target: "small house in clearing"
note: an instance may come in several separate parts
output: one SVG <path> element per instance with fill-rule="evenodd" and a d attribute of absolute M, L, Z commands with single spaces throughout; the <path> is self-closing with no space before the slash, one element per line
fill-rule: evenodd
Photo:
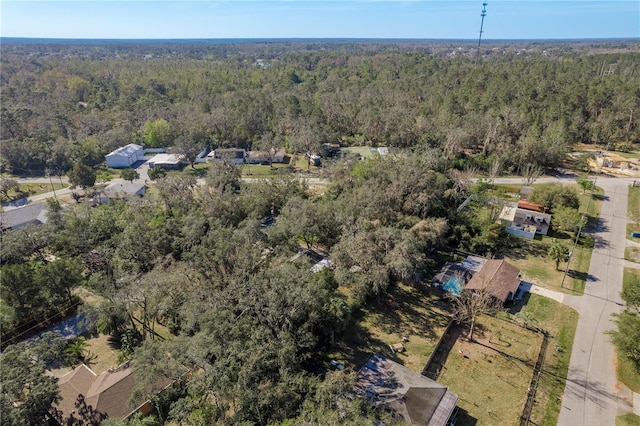
<path fill-rule="evenodd" d="M 489 259 L 484 264 L 481 270 L 475 273 L 466 285 L 466 289 L 471 290 L 487 290 L 502 306 L 508 301 L 513 300 L 521 281 L 520 270 L 507 262 L 503 260 L 493 259 Z"/>
<path fill-rule="evenodd" d="M 535 234 L 542 235 L 547 235 L 551 222 L 551 215 L 543 212 L 542 207 L 524 200 L 522 200 L 517 203 L 510 203 L 504 206 L 499 217 L 500 223 L 504 226 L 506 231 L 511 234 L 528 238 L 534 238 Z"/>
<path fill-rule="evenodd" d="M 135 144 L 129 144 L 113 151 L 105 156 L 105 159 L 108 167 L 113 168 L 126 168 L 130 167 L 135 163 L 144 159 L 144 152 L 142 146 Z"/>
<path fill-rule="evenodd" d="M 383 406 L 396 414 L 408 424 L 419 426 L 445 426 L 455 424 L 457 395 L 449 391 L 447 387 L 427 377 L 417 373 L 381 355 L 373 355 L 359 371 L 355 387 L 356 394 L 376 405 Z"/>
<path fill-rule="evenodd" d="M 113 199 L 123 199 L 135 197 L 142 197 L 146 191 L 146 187 L 144 182 L 113 182 L 107 186 L 104 190 L 95 196 L 93 200 L 94 204 L 103 204 L 108 202 Z"/>

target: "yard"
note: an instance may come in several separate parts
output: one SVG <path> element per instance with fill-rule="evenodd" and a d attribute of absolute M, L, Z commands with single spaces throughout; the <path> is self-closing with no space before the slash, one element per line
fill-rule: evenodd
<path fill-rule="evenodd" d="M 458 418 L 458 425 L 492 424 L 507 425 L 515 425 L 519 423 L 542 338 L 540 334 L 523 328 L 510 322 L 490 316 L 481 316 L 478 321 L 473 343 L 466 340 L 467 326 L 454 325 L 446 336 L 427 373 L 428 376 L 447 386 L 459 396 L 458 407 L 462 410 Z"/>
<path fill-rule="evenodd" d="M 521 309 L 522 315 L 534 319 L 531 325 L 538 327 L 548 333 L 549 339 L 545 360 L 539 382 L 531 418 L 532 424 L 541 425 L 555 425 L 560 411 L 561 401 L 565 386 L 568 369 L 578 317 L 577 312 L 570 308 L 547 298 L 537 295 L 529 295 Z"/>
<path fill-rule="evenodd" d="M 277 176 L 288 173 L 294 172 L 294 169 L 289 164 L 281 163 L 275 163 L 272 165 L 244 164 L 240 168 L 243 178 L 267 178 Z"/>
<path fill-rule="evenodd" d="M 521 415 L 541 342 L 541 335 L 501 319 L 485 316 L 480 320 L 480 332 L 473 336 L 478 343 L 468 343 L 465 338 L 467 330 L 465 326 L 454 326 L 444 339 L 440 348 L 429 368 L 427 375 L 450 387 L 460 397 L 459 406 L 462 410 L 458 424 L 517 424 Z M 549 341 L 530 419 L 535 425 L 556 425 L 561 401 L 564 390 L 575 330 L 577 326 L 578 314 L 570 308 L 538 295 L 528 295 L 521 304 L 512 308 L 512 312 L 522 312 L 511 318 L 523 322 L 525 318 L 529 325 L 546 331 Z"/>
<path fill-rule="evenodd" d="M 593 237 L 583 232 L 574 251 L 575 238 L 573 234 L 551 230 L 549 235 L 530 240 L 518 238 L 519 245 L 505 253 L 505 258 L 511 263 L 522 271 L 524 280 L 540 286 L 563 292 L 582 294 L 589 277 L 588 272 L 592 253 Z M 582 190 L 578 190 L 580 202 L 580 213 L 588 217 L 589 222 L 582 231 L 587 231 L 597 223 L 600 214 L 603 191 L 600 187 L 593 191 L 584 194 Z M 572 253 L 568 270 L 565 278 L 566 262 L 561 262 L 557 270 L 554 263 L 547 255 L 550 246 L 557 242 L 565 244 Z"/>
<path fill-rule="evenodd" d="M 343 333 L 344 337 L 336 342 L 335 349 L 328 354 L 329 359 L 333 359 L 357 371 L 374 353 L 382 354 L 416 372 L 421 372 L 427 360 L 433 351 L 438 340 L 443 333 L 449 321 L 448 304 L 435 292 L 397 283 L 386 296 L 380 297 L 377 301 L 355 312 L 351 327 Z M 403 344 L 405 351 L 393 353 L 389 346 L 402 342 L 403 336 L 409 339 Z"/>
<path fill-rule="evenodd" d="M 21 183 L 17 191 L 12 190 L 8 192 L 8 197 L 0 196 L 0 202 L 3 203 L 10 201 L 24 198 L 45 193 L 50 192 L 68 187 L 69 185 L 53 181 L 53 183 Z"/>
<path fill-rule="evenodd" d="M 509 250 L 505 255 L 506 260 L 521 270 L 523 280 L 542 287 L 574 294 L 583 294 L 586 282 L 589 278 L 588 273 L 592 249 L 578 245 L 574 251 L 571 258 L 568 271 L 565 277 L 566 262 L 560 264 L 556 270 L 555 262 L 548 257 L 547 253 L 549 248 L 554 242 L 554 238 L 545 237 L 540 240 L 529 240 L 522 238 L 518 239 L 518 246 Z M 573 247 L 573 240 L 556 238 L 556 242 L 564 243 L 571 251 Z"/>
<path fill-rule="evenodd" d="M 632 261 L 630 262 L 640 263 L 640 247 L 626 247 L 625 249 L 625 253 L 624 258 L 627 260 Z"/>

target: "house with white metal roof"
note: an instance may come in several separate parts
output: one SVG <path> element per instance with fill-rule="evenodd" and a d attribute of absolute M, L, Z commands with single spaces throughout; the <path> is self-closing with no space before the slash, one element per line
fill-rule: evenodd
<path fill-rule="evenodd" d="M 113 168 L 126 168 L 130 167 L 135 163 L 144 159 L 144 152 L 142 146 L 135 144 L 129 144 L 113 151 L 105 156 L 105 159 L 108 167 Z"/>

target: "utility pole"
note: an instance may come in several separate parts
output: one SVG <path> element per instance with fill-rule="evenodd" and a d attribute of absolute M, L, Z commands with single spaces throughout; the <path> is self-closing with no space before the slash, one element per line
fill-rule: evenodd
<path fill-rule="evenodd" d="M 580 237 L 582 228 L 586 221 L 586 216 L 581 215 L 580 225 L 574 243 L 572 251 L 570 252 L 565 271 L 561 284 L 561 288 L 564 288 L 564 283 L 569 269 L 569 265 L 572 257 L 575 250 Z M 593 191 L 595 191 L 597 187 L 596 184 L 598 175 L 602 172 L 602 168 L 604 164 L 604 158 L 603 160 L 603 165 L 601 165 L 594 178 L 593 185 Z M 591 201 L 593 197 L 593 192 L 592 195 L 588 200 L 586 208 L 586 212 L 588 212 Z M 606 154 L 609 149 L 609 143 L 608 143 L 603 154 L 606 159 Z"/>
<path fill-rule="evenodd" d="M 483 27 L 484 19 L 486 15 L 486 8 L 487 4 L 485 1 L 483 4 L 483 9 L 481 15 L 481 24 L 480 28 L 478 44 L 477 48 L 476 63 L 478 62 L 480 54 L 480 48 L 483 30 Z"/>

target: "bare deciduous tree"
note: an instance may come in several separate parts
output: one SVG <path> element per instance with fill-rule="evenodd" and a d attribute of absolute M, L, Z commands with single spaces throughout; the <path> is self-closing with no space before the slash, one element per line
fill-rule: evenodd
<path fill-rule="evenodd" d="M 475 325 L 478 317 L 483 314 L 489 314 L 497 312 L 499 306 L 495 299 L 486 288 L 476 290 L 464 290 L 458 295 L 451 294 L 450 299 L 453 306 L 453 318 L 458 323 L 464 323 L 469 325 L 469 332 L 467 338 L 468 341 L 472 341 Z"/>
<path fill-rule="evenodd" d="M 522 169 L 522 176 L 524 184 L 528 186 L 532 185 L 542 174 L 543 170 L 539 165 L 532 163 L 527 163 Z"/>

